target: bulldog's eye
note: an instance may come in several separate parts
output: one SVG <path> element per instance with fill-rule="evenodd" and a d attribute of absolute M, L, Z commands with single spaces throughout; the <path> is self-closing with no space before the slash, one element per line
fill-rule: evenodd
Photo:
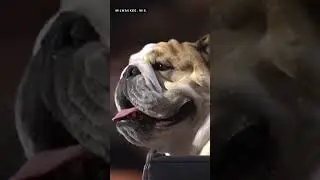
<path fill-rule="evenodd" d="M 154 62 L 156 63 L 152 64 L 153 69 L 157 71 L 164 71 L 168 70 L 173 69 L 173 66 L 165 64 L 160 63 L 158 62 Z"/>

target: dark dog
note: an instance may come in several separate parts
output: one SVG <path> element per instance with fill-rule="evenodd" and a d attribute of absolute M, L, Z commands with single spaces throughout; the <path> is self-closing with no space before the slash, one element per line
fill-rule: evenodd
<path fill-rule="evenodd" d="M 234 168 L 221 169 L 222 165 L 220 160 L 215 159 L 216 167 L 221 168 L 216 173 L 217 179 L 264 179 L 281 180 L 285 179 L 296 180 L 311 180 L 320 179 L 318 175 L 320 160 L 320 131 L 319 76 L 320 65 L 319 58 L 319 27 L 320 17 L 316 10 L 320 8 L 320 2 L 309 0 L 305 1 L 299 0 L 265 0 L 257 1 L 251 0 L 247 1 L 215 0 L 212 7 L 211 58 L 211 85 L 212 117 L 212 135 L 214 147 L 213 157 L 221 157 L 228 141 L 253 125 L 257 127 L 263 127 L 260 132 L 265 131 L 262 145 L 253 152 L 260 153 L 259 159 L 247 163 L 233 164 Z M 248 144 L 254 144 L 254 134 Z M 233 154 L 240 150 L 234 147 Z M 228 160 L 234 162 L 238 160 L 234 158 Z M 232 153 L 225 155 L 231 157 Z"/>

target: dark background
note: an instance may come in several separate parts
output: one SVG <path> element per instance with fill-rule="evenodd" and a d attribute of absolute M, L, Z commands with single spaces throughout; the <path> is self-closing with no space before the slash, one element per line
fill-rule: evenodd
<path fill-rule="evenodd" d="M 0 36 L 0 48 L 1 61 L 0 70 L 1 74 L 0 79 L 0 133 L 0 179 L 6 179 L 18 170 L 25 160 L 15 129 L 14 120 L 13 109 L 15 94 L 17 88 L 24 69 L 31 55 L 34 42 L 39 32 L 47 20 L 57 11 L 59 4 L 59 0 L 33 0 L 27 1 L 17 0 L 3 1 L 0 7 L 0 17 L 1 21 Z M 113 116 L 115 112 L 115 107 L 113 103 L 113 94 L 115 86 L 122 69 L 127 64 L 129 55 L 139 50 L 147 43 L 161 41 L 166 41 L 172 38 L 182 41 L 194 41 L 203 35 L 209 32 L 208 23 L 209 15 L 209 0 L 172 0 L 170 1 L 158 0 L 150 2 L 145 0 L 137 0 L 133 2 L 128 0 L 111 0 L 112 12 L 114 7 L 123 8 L 147 8 L 149 12 L 144 14 L 122 13 L 112 13 L 111 34 L 111 53 L 110 70 L 111 104 L 112 111 Z M 112 166 L 119 168 L 131 168 L 136 165 L 140 169 L 144 160 L 144 151 L 141 153 L 139 149 L 129 144 L 119 135 L 115 133 L 113 142 L 111 146 L 112 150 Z"/>

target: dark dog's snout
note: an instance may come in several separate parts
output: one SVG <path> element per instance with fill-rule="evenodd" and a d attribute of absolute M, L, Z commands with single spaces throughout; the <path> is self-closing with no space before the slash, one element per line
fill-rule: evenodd
<path fill-rule="evenodd" d="M 137 67 L 132 65 L 130 65 L 126 70 L 124 74 L 124 78 L 127 78 L 136 76 L 140 74 L 141 74 L 141 73 Z"/>

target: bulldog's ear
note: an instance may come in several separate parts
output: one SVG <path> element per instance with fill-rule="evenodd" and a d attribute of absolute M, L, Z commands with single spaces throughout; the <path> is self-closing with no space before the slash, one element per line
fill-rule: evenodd
<path fill-rule="evenodd" d="M 210 47 L 210 35 L 208 34 L 202 37 L 197 41 L 195 43 L 196 48 L 200 53 L 203 58 L 208 62 L 209 61 Z"/>

